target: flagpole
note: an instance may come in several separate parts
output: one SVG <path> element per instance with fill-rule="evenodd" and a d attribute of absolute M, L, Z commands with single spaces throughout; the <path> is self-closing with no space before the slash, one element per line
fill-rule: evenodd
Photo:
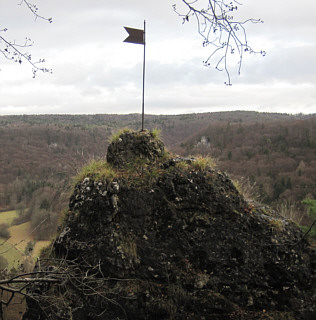
<path fill-rule="evenodd" d="M 144 32 L 146 32 L 145 27 L 146 29 L 146 22 L 144 19 L 144 27 L 143 36 L 144 46 L 143 63 L 143 81 L 142 98 L 142 127 L 141 131 L 144 131 L 144 112 L 145 106 L 144 102 L 145 98 L 145 55 L 146 41 L 145 37 L 146 33 Z"/>
<path fill-rule="evenodd" d="M 145 35 L 146 29 L 145 31 L 146 26 L 146 22 L 144 19 L 144 30 L 126 27 L 124 27 L 128 34 L 128 37 L 123 41 L 126 42 L 144 45 L 143 64 L 143 78 L 142 99 L 142 126 L 141 131 L 144 131 L 144 125 L 145 101 L 144 103 L 145 97 L 145 49 Z"/>

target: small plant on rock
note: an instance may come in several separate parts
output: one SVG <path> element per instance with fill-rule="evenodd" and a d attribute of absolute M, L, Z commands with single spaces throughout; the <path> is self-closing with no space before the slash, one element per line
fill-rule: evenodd
<path fill-rule="evenodd" d="M 82 180 L 86 177 L 93 177 L 98 180 L 107 179 L 105 178 L 111 179 L 115 176 L 115 172 L 110 164 L 103 160 L 98 161 L 94 160 L 92 160 L 87 166 L 83 167 L 75 179 L 75 183 Z"/>
<path fill-rule="evenodd" d="M 156 139 L 160 139 L 161 135 L 161 130 L 156 128 L 154 128 L 151 132 L 152 137 Z"/>
<path fill-rule="evenodd" d="M 109 140 L 111 142 L 117 142 L 122 134 L 131 132 L 134 131 L 128 128 L 123 128 L 117 131 L 118 132 L 113 133 Z"/>
<path fill-rule="evenodd" d="M 214 159 L 210 157 L 197 157 L 195 161 L 192 162 L 192 166 L 195 170 L 202 171 L 208 168 L 212 168 L 216 167 L 216 164 Z"/>

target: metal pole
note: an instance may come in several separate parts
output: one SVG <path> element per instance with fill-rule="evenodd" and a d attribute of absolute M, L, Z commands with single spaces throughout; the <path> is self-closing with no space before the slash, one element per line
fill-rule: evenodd
<path fill-rule="evenodd" d="M 145 32 L 146 22 L 144 19 L 144 31 L 143 35 L 144 45 L 143 65 L 143 83 L 142 100 L 142 127 L 141 131 L 144 131 L 144 110 L 145 104 L 144 106 L 145 90 L 145 49 L 146 45 Z"/>

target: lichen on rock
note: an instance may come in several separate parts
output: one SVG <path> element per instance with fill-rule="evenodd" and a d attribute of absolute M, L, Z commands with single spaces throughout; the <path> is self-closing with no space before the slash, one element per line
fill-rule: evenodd
<path fill-rule="evenodd" d="M 194 165 L 194 159 L 175 159 L 165 151 L 163 143 L 149 132 L 123 132 L 108 148 L 107 161 L 113 168 L 114 174 L 108 177 L 91 173 L 78 182 L 70 199 L 69 210 L 62 228 L 65 232 L 54 242 L 53 255 L 77 266 L 62 286 L 63 299 L 58 308 L 65 319 L 221 319 L 313 319 L 315 312 L 315 253 L 311 249 L 297 226 L 271 210 L 246 201 L 227 175 L 207 165 L 202 168 Z M 37 302 L 29 301 L 27 314 L 23 319 L 62 319 L 46 299 L 37 296 Z M 79 275 L 92 275 L 88 285 L 94 290 L 74 286 Z M 53 286 L 42 290 L 43 296 L 56 297 L 58 290 Z M 43 310 L 50 315 L 46 318 L 30 314 L 43 315 Z"/>

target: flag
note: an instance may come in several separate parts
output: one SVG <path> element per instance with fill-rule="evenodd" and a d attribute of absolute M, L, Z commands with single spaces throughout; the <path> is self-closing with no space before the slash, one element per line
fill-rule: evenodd
<path fill-rule="evenodd" d="M 124 27 L 127 33 L 128 33 L 128 37 L 123 41 L 125 42 L 137 44 L 142 44 L 143 46 L 144 51 L 143 62 L 143 83 L 142 104 L 142 130 L 140 131 L 144 131 L 144 110 L 145 84 L 145 49 L 146 47 L 145 42 L 145 38 L 146 22 L 144 19 L 144 29 L 137 29 L 126 27 Z"/>
<path fill-rule="evenodd" d="M 127 27 L 124 27 L 127 32 L 130 35 L 123 41 L 126 42 L 138 44 L 145 44 L 144 34 L 144 30 L 131 28 Z"/>

